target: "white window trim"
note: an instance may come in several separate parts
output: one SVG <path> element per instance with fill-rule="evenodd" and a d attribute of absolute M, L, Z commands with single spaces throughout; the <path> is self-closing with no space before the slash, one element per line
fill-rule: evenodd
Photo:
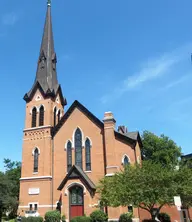
<path fill-rule="evenodd" d="M 39 147 L 35 147 L 34 149 L 33 147 L 32 154 L 34 157 L 34 153 L 37 148 L 38 150 L 38 155 L 40 155 L 40 151 Z"/>
<path fill-rule="evenodd" d="M 32 111 L 35 107 L 38 114 L 39 110 L 38 107 L 34 106 L 32 106 L 30 110 L 30 114 L 32 115 Z"/>
<path fill-rule="evenodd" d="M 82 187 L 83 188 L 83 192 L 85 196 L 87 190 L 86 189 L 85 187 L 82 183 L 78 182 L 73 182 L 69 184 L 65 190 L 64 194 L 66 195 L 64 196 L 68 196 L 69 192 L 69 189 L 74 186 L 76 185 Z"/>
<path fill-rule="evenodd" d="M 86 136 L 84 141 L 84 145 L 87 139 L 90 141 L 90 148 L 92 148 L 92 139 L 91 141 L 90 137 Z"/>
<path fill-rule="evenodd" d="M 67 150 L 67 146 L 68 142 L 71 142 L 71 146 L 73 144 L 71 140 L 69 139 L 68 139 L 65 144 L 65 146 L 64 150 L 66 151 Z"/>
<path fill-rule="evenodd" d="M 124 158 L 127 157 L 129 161 L 130 165 L 131 163 L 130 157 L 126 154 L 124 154 L 122 158 L 122 162 L 121 160 L 123 166 L 124 164 Z"/>
<path fill-rule="evenodd" d="M 39 112 L 41 107 L 43 106 L 44 110 L 45 113 L 45 109 L 46 110 L 44 105 L 42 104 L 37 107 L 38 108 L 38 112 Z"/>
<path fill-rule="evenodd" d="M 75 148 L 75 133 L 78 128 L 81 132 L 82 138 L 82 149 L 85 145 L 84 134 L 82 129 L 78 126 L 74 129 L 72 136 L 72 147 Z"/>

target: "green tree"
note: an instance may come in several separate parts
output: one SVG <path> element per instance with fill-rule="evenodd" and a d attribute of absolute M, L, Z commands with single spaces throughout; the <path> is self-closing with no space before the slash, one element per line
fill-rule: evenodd
<path fill-rule="evenodd" d="M 173 197 L 177 195 L 186 195 L 188 196 L 192 194 L 192 170 L 188 168 L 183 168 L 179 170 L 174 170 L 170 168 L 162 166 L 161 164 L 156 164 L 150 161 L 144 161 L 142 167 L 139 165 L 131 166 L 127 166 L 124 171 L 118 173 L 111 177 L 105 177 L 100 183 L 98 190 L 100 194 L 101 201 L 107 206 L 117 207 L 118 206 L 127 206 L 131 204 L 136 207 L 139 207 L 147 211 L 151 214 L 151 218 L 153 219 L 158 215 L 153 215 L 153 208 L 158 207 L 159 212 L 164 205 L 173 205 Z"/>
<path fill-rule="evenodd" d="M 150 160 L 154 162 L 155 163 L 160 163 L 164 166 L 174 166 L 178 164 L 179 159 L 181 156 L 181 148 L 177 146 L 175 142 L 168 137 L 162 134 L 160 137 L 148 131 L 144 131 L 142 137 L 143 148 L 142 146 L 141 151 L 141 152 L 143 160 Z"/>
<path fill-rule="evenodd" d="M 4 212 L 9 212 L 13 217 L 16 215 L 18 206 L 19 194 L 19 181 L 21 174 L 21 163 L 12 161 L 9 159 L 4 159 L 4 162 L 5 172 L 0 172 L 0 214 L 2 214 Z"/>

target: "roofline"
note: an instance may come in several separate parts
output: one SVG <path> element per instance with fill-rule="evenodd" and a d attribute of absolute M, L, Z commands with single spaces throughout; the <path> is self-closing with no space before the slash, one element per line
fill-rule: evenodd
<path fill-rule="evenodd" d="M 74 110 L 76 108 L 77 108 L 85 114 L 90 120 L 96 124 L 99 128 L 104 129 L 104 125 L 102 121 L 101 121 L 94 115 L 85 107 L 79 102 L 76 99 L 64 115 L 59 122 L 52 130 L 52 137 L 54 137 L 62 126 L 67 120 L 71 114 Z"/>

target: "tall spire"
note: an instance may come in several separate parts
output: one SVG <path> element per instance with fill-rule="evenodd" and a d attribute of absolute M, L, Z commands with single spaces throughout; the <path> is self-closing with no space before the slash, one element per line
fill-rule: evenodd
<path fill-rule="evenodd" d="M 57 76 L 56 69 L 56 64 L 57 60 L 56 55 L 54 48 L 54 44 L 52 28 L 51 9 L 51 2 L 52 1 L 48 0 L 47 5 L 47 12 L 46 17 L 43 34 L 41 46 L 38 63 L 37 71 L 36 76 L 36 80 L 34 81 L 38 81 L 45 93 L 48 90 L 52 92 L 57 90 L 58 86 Z"/>
<path fill-rule="evenodd" d="M 51 8 L 51 0 L 47 0 L 47 10 L 42 39 L 40 51 L 37 68 L 35 81 L 33 86 L 29 93 L 28 93 L 23 97 L 26 101 L 30 100 L 33 93 L 33 92 L 38 84 L 39 84 L 45 95 L 46 96 L 55 96 L 58 90 L 61 89 L 58 83 L 57 76 L 56 67 L 57 59 L 56 54 L 54 48 L 54 44 L 52 27 Z M 63 103 L 66 103 L 65 99 L 63 98 L 65 102 Z"/>

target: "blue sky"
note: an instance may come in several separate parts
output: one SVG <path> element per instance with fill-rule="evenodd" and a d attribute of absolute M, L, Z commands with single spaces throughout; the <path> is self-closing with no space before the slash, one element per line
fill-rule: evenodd
<path fill-rule="evenodd" d="M 67 109 L 76 98 L 98 117 L 102 119 L 105 111 L 112 111 L 117 121 L 117 125 L 126 125 L 130 131 L 139 130 L 142 134 L 142 130 L 149 130 L 158 135 L 163 133 L 173 139 L 182 149 L 186 154 L 191 152 L 192 115 L 192 94 L 191 90 L 192 80 L 192 65 L 190 59 L 190 55 L 192 51 L 192 0 L 183 1 L 167 0 L 156 1 L 152 0 L 141 1 L 137 0 L 132 1 L 126 0 L 99 0 L 95 1 L 85 0 L 52 0 L 52 13 L 55 44 L 58 60 L 58 78 L 68 102 Z M 3 166 L 3 158 L 10 158 L 14 160 L 21 160 L 22 142 L 22 131 L 24 126 L 25 110 L 25 103 L 22 99 L 24 95 L 30 88 L 34 80 L 46 10 L 46 0 L 21 1 L 9 0 L 0 0 L 0 45 L 1 107 L 0 111 L 1 125 L 1 136 L 0 145 L 1 149 L 0 162 L 0 170 Z"/>

